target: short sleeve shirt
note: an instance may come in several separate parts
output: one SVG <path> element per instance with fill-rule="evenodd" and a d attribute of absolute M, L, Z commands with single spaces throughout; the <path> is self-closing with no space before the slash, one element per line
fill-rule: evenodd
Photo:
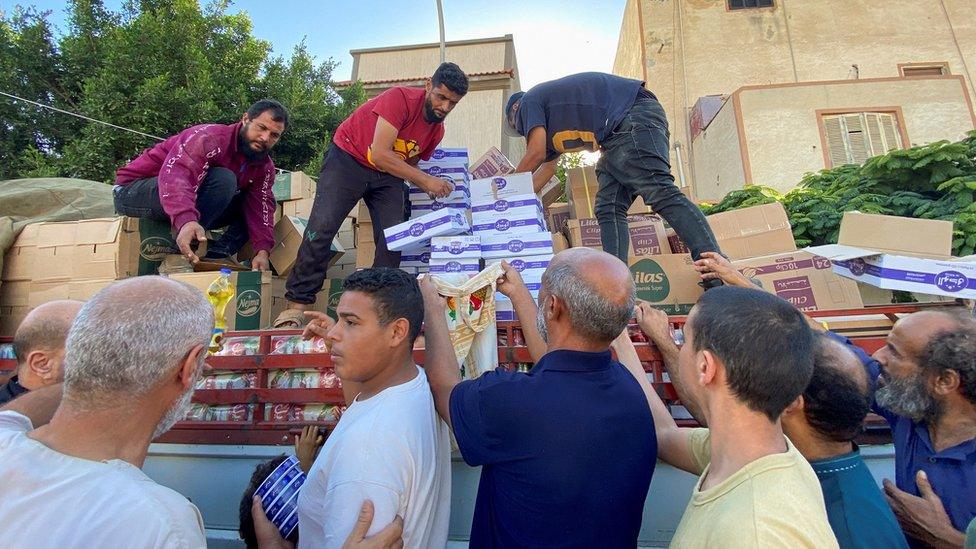
<path fill-rule="evenodd" d="M 459 449 L 467 464 L 483 466 L 471 532 L 470 547 L 608 547 L 633 547 L 637 541 L 644 505 L 657 454 L 654 424 L 646 398 L 636 380 L 621 364 L 612 360 L 609 352 L 593 353 L 558 350 L 547 353 L 528 374 L 499 371 L 488 372 L 477 379 L 458 383 L 450 397 L 450 414 Z"/>
<path fill-rule="evenodd" d="M 424 117 L 426 94 L 424 88 L 393 87 L 363 104 L 337 128 L 333 140 L 334 144 L 352 156 L 362 165 L 372 169 L 377 169 L 371 160 L 372 154 L 371 148 L 378 118 L 381 117 L 399 130 L 392 149 L 406 161 L 418 156 L 428 161 L 444 135 L 444 127 L 442 123 L 429 124 Z"/>
<path fill-rule="evenodd" d="M 596 151 L 622 120 L 634 103 L 640 90 L 643 86 L 643 82 L 603 73 L 590 72 L 572 75 L 535 86 L 522 96 L 516 116 L 516 127 L 521 135 L 527 136 L 533 128 L 542 126 L 547 130 L 547 161 L 551 161 L 563 153 L 587 150 Z"/>

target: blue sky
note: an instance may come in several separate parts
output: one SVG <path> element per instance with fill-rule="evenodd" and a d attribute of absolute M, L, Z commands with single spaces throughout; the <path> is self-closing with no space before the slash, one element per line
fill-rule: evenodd
<path fill-rule="evenodd" d="M 591 70 L 610 72 L 613 64 L 625 0 L 443 0 L 447 41 L 513 34 L 523 89 L 527 89 L 536 83 L 576 72 Z M 230 7 L 231 12 L 246 11 L 251 15 L 254 35 L 271 43 L 275 54 L 289 55 L 295 45 L 305 38 L 311 53 L 320 59 L 333 58 L 340 63 L 335 75 L 336 80 L 349 79 L 352 59 L 348 52 L 352 49 L 438 41 L 438 33 L 435 0 L 423 0 L 412 2 L 381 0 L 320 0 L 316 2 L 288 0 L 239 0 Z M 63 27 L 65 3 L 47 0 L 25 1 L 0 0 L 0 10 L 8 12 L 16 5 L 31 5 L 53 12 L 51 18 L 55 25 Z M 104 0 L 108 8 L 117 9 L 121 0 Z"/>

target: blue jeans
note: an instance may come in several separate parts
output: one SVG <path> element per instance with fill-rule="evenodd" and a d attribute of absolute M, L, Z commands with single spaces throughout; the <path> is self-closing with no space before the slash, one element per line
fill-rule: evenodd
<path fill-rule="evenodd" d="M 208 170 L 197 191 L 195 205 L 200 215 L 199 223 L 207 230 L 227 227 L 223 235 L 209 246 L 206 256 L 212 258 L 223 258 L 237 253 L 249 239 L 248 232 L 243 210 L 243 194 L 239 191 L 236 176 L 231 170 L 221 167 L 213 167 Z M 121 215 L 170 222 L 170 218 L 163 208 L 160 202 L 157 176 L 133 181 L 123 186 L 116 186 L 114 190 L 114 203 L 116 212 Z"/>
<path fill-rule="evenodd" d="M 595 213 L 600 226 L 603 250 L 627 262 L 630 242 L 626 213 L 638 195 L 658 214 L 663 217 L 690 249 L 693 258 L 698 259 L 702 252 L 720 252 L 717 242 L 702 212 L 676 187 L 670 170 L 668 123 L 663 109 L 657 99 L 650 94 L 639 96 L 624 119 L 601 145 L 602 155 L 596 166 L 599 188 L 595 201 Z"/>

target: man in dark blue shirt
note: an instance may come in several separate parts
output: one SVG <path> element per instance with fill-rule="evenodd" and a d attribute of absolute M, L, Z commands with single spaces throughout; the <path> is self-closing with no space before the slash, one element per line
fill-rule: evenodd
<path fill-rule="evenodd" d="M 469 381 L 458 381 L 458 367 L 444 321 L 444 302 L 427 279 L 420 284 L 425 295 L 426 370 L 439 415 L 451 425 L 464 460 L 482 469 L 469 546 L 474 549 L 486 547 L 635 547 L 640 528 L 642 512 L 657 454 L 655 431 L 649 405 L 638 382 L 610 355 L 609 344 L 622 332 L 634 311 L 635 289 L 627 266 L 615 258 L 597 250 L 577 248 L 558 253 L 543 276 L 538 309 L 515 269 L 507 269 L 498 290 L 510 296 L 528 337 L 539 337 L 548 343 L 548 351 L 528 374 L 496 370 Z M 532 318 L 537 318 L 538 332 L 531 330 Z"/>
<path fill-rule="evenodd" d="M 896 453 L 896 483 L 885 480 L 885 489 L 892 507 L 912 545 L 962 546 L 966 526 L 976 515 L 976 319 L 950 310 L 917 312 L 899 320 L 888 335 L 886 344 L 866 366 L 872 379 L 878 382 L 873 409 L 890 423 Z"/>
<path fill-rule="evenodd" d="M 842 549 L 883 547 L 890 548 L 907 548 L 907 544 L 898 522 L 853 441 L 860 433 L 871 402 L 870 383 L 858 358 L 845 344 L 847 340 L 841 336 L 820 334 L 815 337 L 813 377 L 799 399 L 787 408 L 782 417 L 783 431 L 810 463 L 820 482 L 830 525 Z"/>
<path fill-rule="evenodd" d="M 516 172 L 534 172 L 534 182 L 537 193 L 553 174 L 558 157 L 563 153 L 586 150 L 603 152 L 596 168 L 599 187 L 595 202 L 595 212 L 600 224 L 603 249 L 626 262 L 629 254 L 629 235 L 625 213 L 638 195 L 667 221 L 690 249 L 695 260 L 704 252 L 719 252 L 714 235 L 699 208 L 689 201 L 675 185 L 670 169 L 668 123 L 663 109 L 654 95 L 643 87 L 643 82 L 591 71 L 539 84 L 528 91 L 512 94 L 506 108 L 507 132 L 526 137 L 526 154 L 516 168 Z M 708 285 L 722 285 L 719 279 L 704 281 Z"/>

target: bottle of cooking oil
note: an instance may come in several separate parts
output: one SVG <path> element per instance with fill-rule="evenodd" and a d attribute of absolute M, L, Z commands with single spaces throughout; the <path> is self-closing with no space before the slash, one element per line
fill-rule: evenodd
<path fill-rule="evenodd" d="M 221 268 L 219 277 L 210 284 L 207 293 L 207 297 L 214 309 L 215 325 L 210 346 L 210 350 L 211 354 L 216 353 L 220 349 L 224 333 L 227 327 L 225 314 L 225 310 L 229 302 L 236 295 L 236 287 L 230 282 L 231 270 L 228 268 Z"/>

